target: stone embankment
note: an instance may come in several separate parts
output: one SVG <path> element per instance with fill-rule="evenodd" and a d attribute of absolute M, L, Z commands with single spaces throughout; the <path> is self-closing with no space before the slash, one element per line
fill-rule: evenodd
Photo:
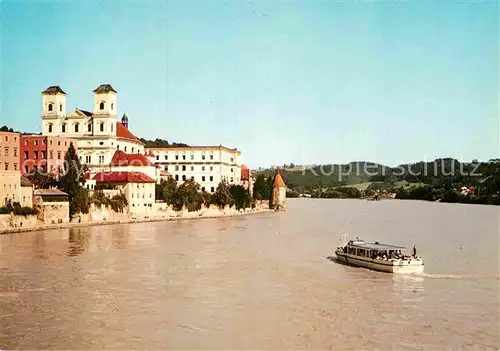
<path fill-rule="evenodd" d="M 0 234 L 18 233 L 32 231 L 58 229 L 89 226 L 123 224 L 149 222 L 202 219 L 228 217 L 268 212 L 275 212 L 269 208 L 269 203 L 264 201 L 256 205 L 254 209 L 237 210 L 234 208 L 228 208 L 220 209 L 214 206 L 193 212 L 183 211 L 174 211 L 170 208 L 168 208 L 145 215 L 136 215 L 125 213 L 116 213 L 107 209 L 92 209 L 90 213 L 73 219 L 71 222 L 62 223 L 46 224 L 36 220 L 36 216 L 26 216 L 0 215 Z"/>

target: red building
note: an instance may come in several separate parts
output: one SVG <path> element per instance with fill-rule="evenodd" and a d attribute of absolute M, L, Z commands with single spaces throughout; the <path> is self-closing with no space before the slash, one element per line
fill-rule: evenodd
<path fill-rule="evenodd" d="M 77 147 L 76 141 L 68 138 L 60 137 L 51 137 L 39 135 L 21 135 L 20 142 L 20 169 L 23 174 L 28 174 L 34 171 L 39 170 L 43 172 L 48 172 L 54 175 L 64 170 L 64 157 L 72 141 L 75 148 Z"/>

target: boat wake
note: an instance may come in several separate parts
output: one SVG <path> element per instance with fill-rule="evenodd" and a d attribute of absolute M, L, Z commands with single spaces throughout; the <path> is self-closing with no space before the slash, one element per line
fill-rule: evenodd
<path fill-rule="evenodd" d="M 500 280 L 500 276 L 491 274 L 489 275 L 478 275 L 456 274 L 451 274 L 431 273 L 427 273 L 422 273 L 417 275 L 424 278 L 437 279 L 462 280 Z"/>

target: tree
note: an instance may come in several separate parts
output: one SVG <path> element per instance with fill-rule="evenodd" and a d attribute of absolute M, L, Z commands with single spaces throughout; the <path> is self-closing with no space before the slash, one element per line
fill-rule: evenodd
<path fill-rule="evenodd" d="M 213 195 L 213 200 L 216 205 L 220 208 L 222 209 L 227 205 L 231 206 L 230 207 L 234 204 L 234 200 L 231 193 L 230 189 L 228 185 L 225 181 L 222 181 L 218 186 L 215 193 Z"/>
<path fill-rule="evenodd" d="M 59 179 L 59 188 L 68 194 L 70 206 L 70 219 L 77 213 L 80 212 L 87 213 L 88 211 L 89 202 L 87 190 L 83 188 L 82 184 L 84 183 L 83 174 L 87 168 L 81 165 L 81 164 L 73 144 L 71 142 L 65 156 L 64 174 Z"/>
<path fill-rule="evenodd" d="M 190 213 L 191 212 L 200 210 L 203 202 L 203 199 L 199 191 L 200 186 L 192 180 L 187 180 L 182 184 L 178 187 L 173 198 L 173 206 L 174 210 L 178 211 L 182 210 L 185 205 Z"/>
<path fill-rule="evenodd" d="M 35 189 L 49 189 L 49 188 L 57 186 L 57 180 L 53 177 L 51 175 L 45 174 L 38 172 L 35 171 L 27 175 L 28 180 L 34 185 Z"/>
<path fill-rule="evenodd" d="M 248 192 L 243 186 L 239 185 L 232 185 L 230 188 L 230 192 L 233 199 L 234 199 L 234 203 L 236 207 L 236 209 L 240 209 L 249 208 L 251 204 L 251 198 Z"/>
<path fill-rule="evenodd" d="M 157 200 L 161 200 L 165 201 L 168 205 L 172 205 L 175 197 L 178 186 L 177 185 L 177 181 L 170 176 L 167 180 L 162 180 L 161 179 L 160 184 L 156 184 L 156 193 L 155 195 Z"/>
<path fill-rule="evenodd" d="M 267 178 L 262 174 L 259 174 L 257 177 L 256 181 L 255 181 L 253 190 L 254 198 L 260 200 L 268 200 L 270 199 L 271 189 L 271 177 Z"/>

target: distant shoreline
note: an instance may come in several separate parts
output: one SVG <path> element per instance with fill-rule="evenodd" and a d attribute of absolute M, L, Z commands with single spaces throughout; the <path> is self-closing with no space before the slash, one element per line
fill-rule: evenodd
<path fill-rule="evenodd" d="M 117 220 L 109 220 L 93 221 L 77 223 L 70 222 L 54 224 L 40 225 L 36 227 L 28 228 L 12 228 L 0 230 L 0 235 L 4 235 L 29 232 L 50 230 L 65 229 L 69 228 L 113 225 L 138 223 L 157 222 L 178 221 L 185 220 L 208 219 L 242 216 L 270 212 L 276 212 L 271 209 L 260 208 L 241 212 L 237 212 L 216 214 L 210 214 L 206 215 L 202 214 L 188 216 L 162 217 L 129 219 Z"/>

